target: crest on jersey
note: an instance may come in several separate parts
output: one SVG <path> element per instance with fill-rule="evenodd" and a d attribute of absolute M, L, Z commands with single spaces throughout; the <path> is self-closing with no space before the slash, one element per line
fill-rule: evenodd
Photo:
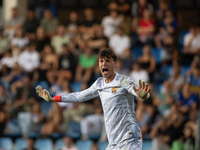
<path fill-rule="evenodd" d="M 114 88 L 113 86 L 112 91 L 113 94 L 116 93 L 117 90 L 115 86 Z"/>

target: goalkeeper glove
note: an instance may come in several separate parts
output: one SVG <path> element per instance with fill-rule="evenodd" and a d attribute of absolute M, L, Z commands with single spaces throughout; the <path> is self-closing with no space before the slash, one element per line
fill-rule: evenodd
<path fill-rule="evenodd" d="M 38 93 L 40 97 L 42 97 L 45 101 L 49 102 L 53 102 L 56 100 L 53 98 L 53 94 L 49 93 L 46 89 L 43 89 L 39 84 L 36 88 L 36 93 Z"/>
<path fill-rule="evenodd" d="M 138 97 L 143 99 L 147 99 L 148 97 L 147 98 L 148 93 L 152 90 L 148 87 L 148 84 L 143 81 L 142 82 L 140 78 L 139 83 L 139 88 L 137 89 L 135 85 L 133 85 L 133 89 Z"/>

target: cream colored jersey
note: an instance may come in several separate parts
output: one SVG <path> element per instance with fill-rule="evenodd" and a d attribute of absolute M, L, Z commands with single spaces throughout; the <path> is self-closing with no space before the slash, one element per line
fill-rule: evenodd
<path fill-rule="evenodd" d="M 123 147 L 125 140 L 136 139 L 140 140 L 140 145 L 141 143 L 141 132 L 137 124 L 136 125 L 134 106 L 134 96 L 137 96 L 132 87 L 133 84 L 137 87 L 138 87 L 133 81 L 130 77 L 122 75 L 116 73 L 116 75 L 114 79 L 109 83 L 105 83 L 105 78 L 101 77 L 97 79 L 91 87 L 83 91 L 79 92 L 72 93 L 64 95 L 61 95 L 61 101 L 64 102 L 82 102 L 91 99 L 95 97 L 100 96 L 101 101 L 104 113 L 105 126 L 108 139 L 109 143 L 109 147 Z M 129 149 L 132 150 L 132 148 Z"/>

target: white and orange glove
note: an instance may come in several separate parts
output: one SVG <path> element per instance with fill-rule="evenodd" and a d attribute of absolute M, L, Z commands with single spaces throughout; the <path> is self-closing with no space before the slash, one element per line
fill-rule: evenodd
<path fill-rule="evenodd" d="M 61 96 L 60 95 L 56 96 L 55 96 L 49 92 L 45 89 L 43 89 L 39 84 L 36 88 L 36 93 L 38 93 L 40 97 L 42 97 L 45 101 L 50 102 L 60 102 L 61 100 Z"/>
<path fill-rule="evenodd" d="M 143 80 L 142 82 L 140 78 L 139 83 L 139 88 L 137 89 L 135 85 L 133 85 L 133 89 L 139 98 L 146 99 L 148 98 L 148 92 L 149 94 L 151 90 L 148 86 L 148 83 L 145 83 Z"/>

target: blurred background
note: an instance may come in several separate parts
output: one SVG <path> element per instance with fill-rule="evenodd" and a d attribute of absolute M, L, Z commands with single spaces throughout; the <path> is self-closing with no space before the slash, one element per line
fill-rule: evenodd
<path fill-rule="evenodd" d="M 0 150 L 105 150 L 108 144 L 105 132 L 101 103 L 99 97 L 83 103 L 47 103 L 35 94 L 35 86 L 40 85 L 54 94 L 64 94 L 81 91 L 87 88 L 101 75 L 98 66 L 98 54 L 101 49 L 108 47 L 114 50 L 119 57 L 116 72 L 130 76 L 137 84 L 139 79 L 146 81 L 152 89 L 150 98 L 146 101 L 135 98 L 135 108 L 137 121 L 143 136 L 143 150 L 200 150 L 200 115 L 199 110 L 200 76 L 200 0 L 0 0 Z"/>

